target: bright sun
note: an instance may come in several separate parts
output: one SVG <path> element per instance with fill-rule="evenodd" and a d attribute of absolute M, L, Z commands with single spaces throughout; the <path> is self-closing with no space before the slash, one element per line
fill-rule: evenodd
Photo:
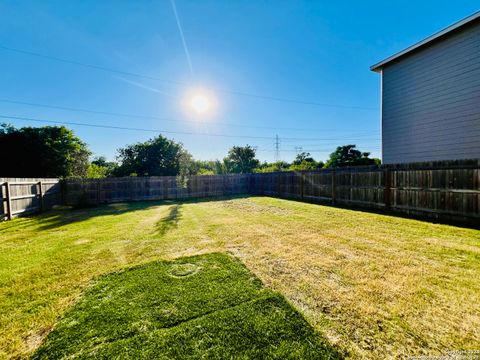
<path fill-rule="evenodd" d="M 190 100 L 190 106 L 195 113 L 200 114 L 204 114 L 210 110 L 212 106 L 212 102 L 211 101 L 206 95 L 201 93 L 197 93 L 192 96 Z"/>
<path fill-rule="evenodd" d="M 187 91 L 184 95 L 182 103 L 183 103 L 183 108 L 186 114 L 195 118 L 203 118 L 210 117 L 215 114 L 217 106 L 216 96 L 213 92 L 207 89 L 203 88 L 194 88 Z"/>

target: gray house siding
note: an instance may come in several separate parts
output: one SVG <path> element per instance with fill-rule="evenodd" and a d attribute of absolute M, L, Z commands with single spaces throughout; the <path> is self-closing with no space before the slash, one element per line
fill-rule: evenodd
<path fill-rule="evenodd" d="M 382 68 L 382 146 L 383 164 L 480 158 L 480 20 L 474 22 L 388 64 Z"/>

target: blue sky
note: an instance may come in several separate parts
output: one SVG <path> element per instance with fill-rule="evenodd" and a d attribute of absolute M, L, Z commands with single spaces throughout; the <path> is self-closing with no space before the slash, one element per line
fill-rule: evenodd
<path fill-rule="evenodd" d="M 274 138 L 278 134 L 280 141 L 280 159 L 290 161 L 295 155 L 297 146 L 311 153 L 316 159 L 325 160 L 337 145 L 352 143 L 380 158 L 380 76 L 368 70 L 370 65 L 479 10 L 475 1 L 343 1 L 224 1 L 176 0 L 176 6 L 190 56 L 193 73 L 190 69 L 170 0 L 148 1 L 97 0 L 85 1 L 4 1 L 0 3 L 0 46 L 145 76 L 140 77 L 81 66 L 0 48 L 0 115 L 56 121 L 163 130 L 165 136 L 182 142 L 197 159 L 223 158 L 231 146 L 249 144 L 258 147 L 257 155 L 262 160 L 273 161 L 275 154 Z M 113 159 L 119 146 L 149 139 L 156 133 L 67 125 L 87 143 L 94 154 Z M 185 112 L 180 103 L 191 88 L 203 88 L 214 94 L 218 105 L 215 112 L 206 118 L 198 119 Z M 10 101 L 132 115 L 136 117 L 105 115 L 14 103 Z M 16 126 L 40 126 L 41 122 L 0 119 Z M 295 102 L 267 99 L 262 97 L 299 100 Z M 229 135 L 224 137 L 199 134 Z"/>

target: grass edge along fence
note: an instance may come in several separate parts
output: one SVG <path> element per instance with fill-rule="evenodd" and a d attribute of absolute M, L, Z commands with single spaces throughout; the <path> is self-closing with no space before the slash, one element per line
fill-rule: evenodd
<path fill-rule="evenodd" d="M 130 201 L 157 200 L 182 200 L 198 198 L 212 198 L 237 195 L 255 195 L 277 197 L 312 202 L 375 210 L 422 217 L 440 221 L 456 221 L 480 224 L 480 160 L 457 161 L 387 165 L 381 166 L 340 168 L 309 171 L 177 177 L 173 176 L 157 177 L 133 177 L 94 179 L 69 179 L 62 181 L 62 192 L 58 179 L 23 179 L 23 181 L 33 186 L 43 180 L 41 188 L 45 194 L 44 199 L 51 193 L 49 205 L 61 204 L 77 206 Z M 40 192 L 30 188 L 30 193 L 25 195 L 33 204 L 24 208 L 30 212 L 42 209 Z M 2 184 L 22 181 L 1 178 Z M 43 190 L 47 180 L 52 181 L 53 187 Z M 6 206 L 4 185 L 2 191 L 4 210 Z M 13 215 L 22 213 L 19 207 Z"/>

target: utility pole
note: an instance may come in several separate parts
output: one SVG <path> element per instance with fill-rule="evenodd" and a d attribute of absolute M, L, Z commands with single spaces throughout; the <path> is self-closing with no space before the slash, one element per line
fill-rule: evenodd
<path fill-rule="evenodd" d="M 278 134 L 276 134 L 275 141 L 275 162 L 276 162 L 280 161 L 280 140 L 278 136 Z"/>

